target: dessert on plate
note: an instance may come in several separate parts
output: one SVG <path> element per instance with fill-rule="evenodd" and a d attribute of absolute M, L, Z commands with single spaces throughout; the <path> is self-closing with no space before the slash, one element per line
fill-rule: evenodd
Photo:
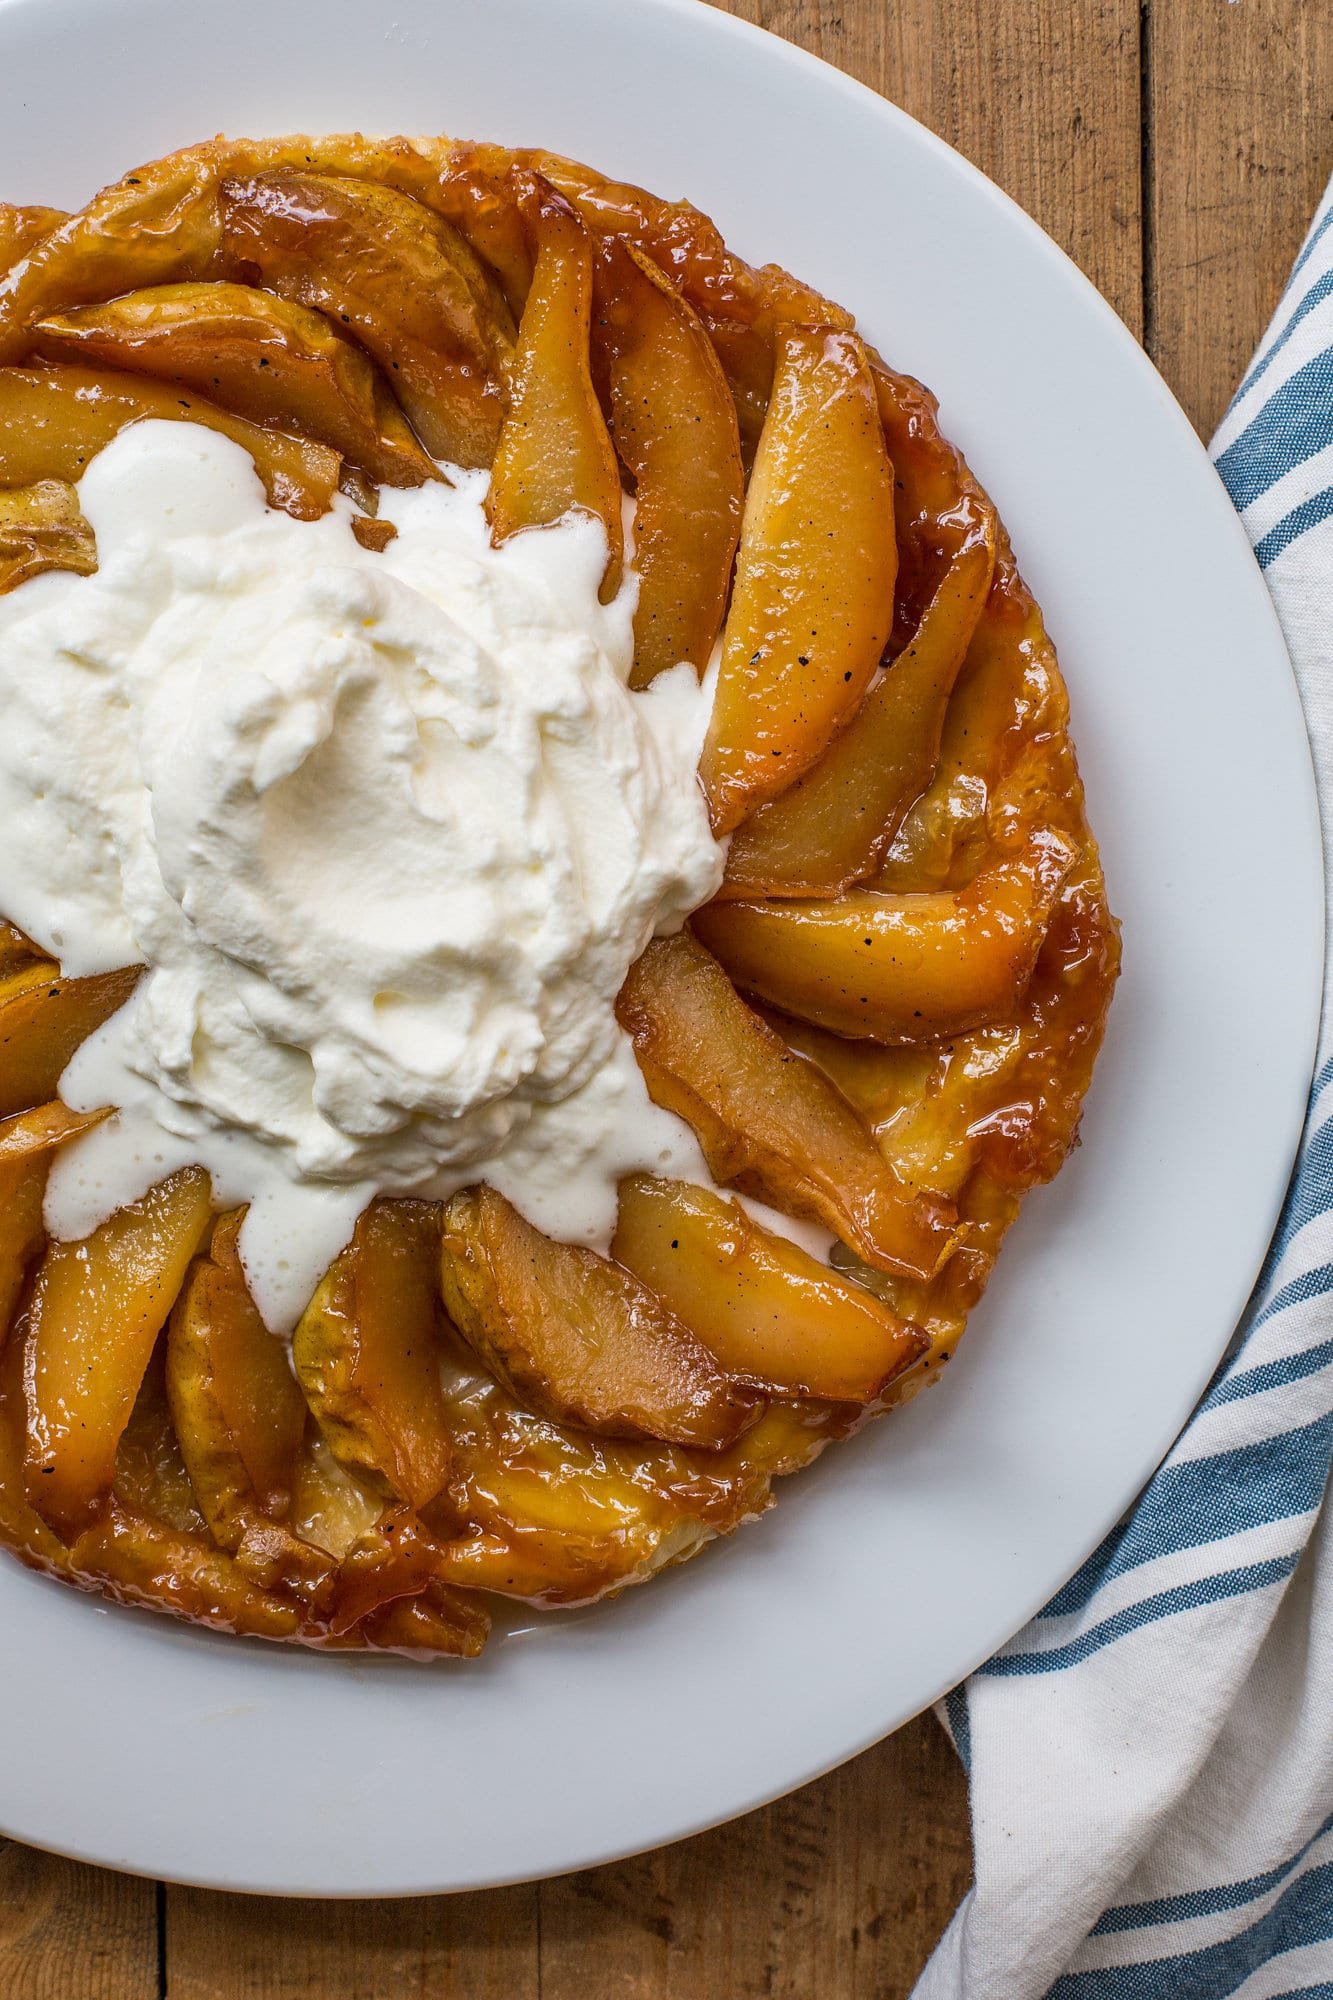
<path fill-rule="evenodd" d="M 767 1508 L 775 1481 L 939 1376 L 1028 1190 L 1053 1176 L 1073 1144 L 1118 968 L 1118 943 L 1068 732 L 1065 684 L 994 507 L 939 429 L 933 397 L 869 347 L 848 312 L 775 267 L 741 263 L 705 216 L 550 154 L 447 141 L 345 137 L 206 142 L 129 174 L 77 213 L 0 205 L 0 1462 L 0 1540 L 27 1564 L 87 1589 L 247 1636 L 432 1656 L 480 1652 L 497 1602 L 581 1605 L 650 1577 Z"/>

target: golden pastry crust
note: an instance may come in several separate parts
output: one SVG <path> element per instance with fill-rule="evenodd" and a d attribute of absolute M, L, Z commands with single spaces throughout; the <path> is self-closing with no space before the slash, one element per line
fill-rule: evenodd
<path fill-rule="evenodd" d="M 735 832 L 719 897 L 633 967 L 619 1006 L 653 1096 L 694 1124 L 716 1179 L 837 1232 L 831 1268 L 767 1233 L 725 1198 L 639 1175 L 626 1184 L 611 1262 L 540 1237 L 492 1190 L 470 1190 L 450 1204 L 376 1201 L 310 1302 L 288 1361 L 253 1309 L 236 1252 L 237 1216 L 214 1216 L 200 1170 L 177 1174 L 73 1250 L 44 1239 L 40 1200 L 52 1151 L 87 1125 L 52 1100 L 69 1054 L 129 993 L 138 971 L 72 981 L 12 927 L 0 936 L 0 1539 L 24 1561 L 88 1589 L 227 1630 L 314 1645 L 471 1657 L 486 1643 L 488 1592 L 541 1605 L 585 1604 L 687 1557 L 771 1504 L 773 1481 L 927 1383 L 950 1358 L 1027 1190 L 1055 1174 L 1073 1144 L 1119 966 L 1119 942 L 1084 805 L 1057 659 L 993 506 L 939 428 L 934 398 L 863 344 L 851 315 L 780 270 L 735 259 L 707 217 L 539 150 L 349 135 L 203 143 L 129 174 L 75 215 L 0 206 L 0 591 L 52 567 L 86 573 L 96 559 L 72 484 L 84 462 L 129 422 L 168 411 L 224 430 L 251 451 L 272 503 L 311 519 L 341 486 L 363 509 L 358 538 L 378 548 L 374 484 L 436 477 L 430 456 L 490 467 L 495 539 L 584 507 L 607 524 L 609 595 L 619 575 L 621 488 L 636 494 L 641 575 L 634 681 L 723 645 L 720 691 L 700 772 L 716 828 Z"/>

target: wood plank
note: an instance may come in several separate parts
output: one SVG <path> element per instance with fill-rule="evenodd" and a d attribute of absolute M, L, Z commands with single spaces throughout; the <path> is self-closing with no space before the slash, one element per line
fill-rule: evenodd
<path fill-rule="evenodd" d="M 153 1883 L 70 1862 L 8 1841 L 0 1841 L 0 2000 L 155 2000 L 159 1992 L 156 1889 Z"/>
<path fill-rule="evenodd" d="M 535 1889 L 526 1887 L 481 1895 L 358 1902 L 284 1901 L 179 1889 L 168 1892 L 166 2000 L 410 2000 L 536 2000 L 539 1991 L 537 1898 Z"/>
<path fill-rule="evenodd" d="M 772 30 L 855 76 L 895 102 L 966 155 L 1029 212 L 1082 267 L 1138 336 L 1142 324 L 1140 26 L 1139 0 L 966 0 L 764 0 L 714 0 L 726 10 Z"/>
<path fill-rule="evenodd" d="M 774 1806 L 662 1852 L 541 1885 L 542 2000 L 786 2000 L 904 2000 L 970 1878 L 965 1785 L 957 1757 L 933 1717 L 923 1717 L 859 1759 Z"/>
<path fill-rule="evenodd" d="M 1290 264 L 1333 167 L 1333 7 L 1325 0 L 1240 0 L 1240 4 L 1200 6 L 1199 0 L 1148 0 L 1147 75 L 1151 123 L 1147 346 L 1191 417 L 1205 437 L 1214 429 L 1278 300 Z"/>

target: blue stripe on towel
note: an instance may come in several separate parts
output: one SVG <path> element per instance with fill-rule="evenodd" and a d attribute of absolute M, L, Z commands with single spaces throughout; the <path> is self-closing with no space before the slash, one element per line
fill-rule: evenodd
<path fill-rule="evenodd" d="M 970 1719 L 965 1687 L 961 1685 L 948 1692 L 945 1703 L 949 1729 L 956 1752 L 966 1772 L 970 1775 L 971 1761 Z"/>
<path fill-rule="evenodd" d="M 1314 1833 L 1284 1864 L 1242 1881 L 1173 1897 L 1109 1908 L 1092 1931 L 1093 1936 L 1146 1927 L 1161 1923 L 1175 1923 L 1240 1907 L 1269 1892 L 1296 1871 L 1315 1844 L 1333 1828 L 1333 1812 Z"/>
<path fill-rule="evenodd" d="M 1053 1672 L 1075 1664 L 1118 1640 L 1158 1620 L 1269 1587 L 1289 1577 L 1300 1558 L 1298 1553 L 1205 1576 L 1153 1595 L 1090 1627 L 1087 1631 L 1063 1645 L 1016 1654 L 1001 1653 L 977 1670 L 980 1675 L 999 1677 Z"/>
<path fill-rule="evenodd" d="M 1309 1222 L 1333 1209 L 1333 1120 L 1327 1120 L 1309 1135 L 1278 1229 L 1269 1261 L 1270 1269 L 1290 1245 L 1296 1236 Z"/>
<path fill-rule="evenodd" d="M 1333 270 L 1329 270 L 1315 282 L 1297 304 L 1285 325 L 1265 353 L 1255 364 L 1240 386 L 1235 399 L 1238 403 L 1266 372 L 1270 364 L 1283 349 L 1287 342 L 1312 311 L 1327 298 L 1333 295 Z"/>
<path fill-rule="evenodd" d="M 1333 223 L 1333 205 L 1332 203 L 1312 230 L 1307 240 L 1296 259 L 1288 283 L 1289 287 L 1301 271 Z"/>
<path fill-rule="evenodd" d="M 1333 1290 L 1333 1263 L 1323 1263 L 1302 1271 L 1275 1292 L 1266 1302 L 1254 1320 L 1254 1327 L 1261 1326 L 1287 1308 L 1309 1302 Z M 1223 1382 L 1216 1393 L 1216 1400 L 1225 1400 L 1220 1391 L 1227 1385 Z"/>
<path fill-rule="evenodd" d="M 1263 1916 L 1231 1938 L 1206 1948 L 1133 1964 L 1062 1976 L 1049 1991 L 1048 2000 L 1226 2000 L 1256 1969 L 1278 1954 L 1333 1938 L 1333 1863 L 1317 1867 L 1295 1881 Z"/>
<path fill-rule="evenodd" d="M 1215 463 L 1238 511 L 1242 511 L 1296 467 L 1333 443 L 1333 349 L 1327 349 L 1313 357 L 1278 388 L 1230 446 L 1219 457 Z"/>
<path fill-rule="evenodd" d="M 1261 568 L 1267 569 L 1295 541 L 1333 515 L 1333 486 L 1308 499 L 1289 512 L 1255 546 L 1255 554 Z M 1333 379 L 1330 383 L 1330 415 L 1333 422 Z M 1333 349 L 1328 356 L 1333 361 Z"/>
<path fill-rule="evenodd" d="M 1333 1339 L 1227 1377 L 1209 1396 L 1208 1407 L 1217 1407 L 1306 1378 L 1333 1364 Z M 1333 1276 L 1313 1290 L 1306 1296 L 1318 1297 L 1333 1287 Z"/>

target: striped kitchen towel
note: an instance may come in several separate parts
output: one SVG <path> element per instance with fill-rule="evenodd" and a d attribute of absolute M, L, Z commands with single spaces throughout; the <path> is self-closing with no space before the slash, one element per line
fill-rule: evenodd
<path fill-rule="evenodd" d="M 1321 1046 L 1301 1152 L 1269 1260 L 1242 1328 L 1197 1413 L 1129 1516 L 1036 1619 L 947 1701 L 942 1712 L 970 1774 L 976 1880 L 915 1990 L 925 2000 L 1333 2000 L 1333 1528 L 1322 1506 L 1333 1444 L 1333 1017 L 1327 981 Z M 1304 700 L 1323 808 L 1326 870 L 1333 880 L 1333 187 L 1316 216 L 1274 320 L 1213 444 L 1214 459 L 1250 534 L 1280 616 Z"/>

